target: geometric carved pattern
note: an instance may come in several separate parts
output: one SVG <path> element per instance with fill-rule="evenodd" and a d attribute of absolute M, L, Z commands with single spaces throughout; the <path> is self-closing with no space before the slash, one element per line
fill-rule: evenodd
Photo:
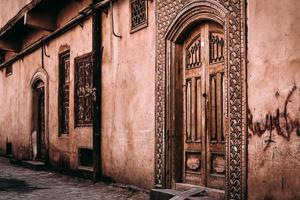
<path fill-rule="evenodd" d="M 225 157 L 224 155 L 220 155 L 218 154 L 212 153 L 211 160 L 212 164 L 211 162 L 211 173 L 214 174 L 221 175 L 225 175 Z"/>
<path fill-rule="evenodd" d="M 131 23 L 131 32 L 134 32 L 138 30 L 147 26 L 148 20 L 147 1 L 148 0 L 130 0 L 130 5 Z"/>
<path fill-rule="evenodd" d="M 210 63 L 215 63 L 224 61 L 224 40 L 221 36 L 221 34 L 211 33 L 210 34 Z"/>
<path fill-rule="evenodd" d="M 157 18 L 157 50 L 156 87 L 156 97 L 155 104 L 156 114 L 155 118 L 156 128 L 156 145 L 155 183 L 157 187 L 165 188 L 169 186 L 170 177 L 167 166 L 168 155 L 166 151 L 166 98 L 167 100 L 166 91 L 166 65 L 167 61 L 166 54 L 166 39 L 165 37 L 166 31 L 177 14 L 181 11 L 188 5 L 194 3 L 207 3 L 213 8 L 218 4 L 222 5 L 228 12 L 225 21 L 225 48 L 224 53 L 227 79 L 225 89 L 227 98 L 224 103 L 228 102 L 228 108 L 224 108 L 226 119 L 226 158 L 226 199 L 246 199 L 246 141 L 246 128 L 245 79 L 245 34 L 244 36 L 245 29 L 244 25 L 245 21 L 245 0 L 157 0 L 156 4 Z"/>
<path fill-rule="evenodd" d="M 78 127 L 90 126 L 92 125 L 93 113 L 93 97 L 94 89 L 93 91 L 92 66 L 92 58 L 91 53 L 90 53 L 79 57 L 75 58 L 75 126 Z"/>
<path fill-rule="evenodd" d="M 199 35 L 198 39 L 193 42 L 186 50 L 186 68 L 189 69 L 197 67 L 200 67 L 201 61 L 201 42 L 200 38 L 201 38 Z"/>
<path fill-rule="evenodd" d="M 187 172 L 191 172 L 196 173 L 194 172 L 200 173 L 201 167 L 201 153 L 195 152 L 186 152 L 186 170 Z"/>

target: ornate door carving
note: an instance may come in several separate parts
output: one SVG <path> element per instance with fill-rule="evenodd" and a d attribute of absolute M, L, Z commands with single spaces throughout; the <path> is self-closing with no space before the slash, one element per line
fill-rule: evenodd
<path fill-rule="evenodd" d="M 224 36 L 222 27 L 214 23 L 204 23 L 193 31 L 185 40 L 183 46 L 183 118 L 183 145 L 184 149 L 183 156 L 183 181 L 186 183 L 224 189 L 225 177 L 225 142 L 223 117 L 223 113 L 224 67 Z"/>
<path fill-rule="evenodd" d="M 224 75 L 225 71 L 224 64 L 224 35 L 222 27 L 217 26 L 217 24 L 208 24 L 207 27 L 208 40 L 207 45 L 209 50 L 207 66 L 207 72 L 206 76 L 207 80 L 206 88 L 207 94 L 207 139 L 206 143 L 207 147 L 207 156 L 206 160 L 207 164 L 206 168 L 207 178 L 207 186 L 217 188 L 224 189 L 225 183 L 225 147 L 224 124 L 224 100 L 223 96 L 224 92 Z"/>
<path fill-rule="evenodd" d="M 174 94 L 178 91 L 182 91 L 182 85 L 177 89 L 173 82 L 177 75 L 177 65 L 179 56 L 174 56 L 177 52 L 177 44 L 181 44 L 182 38 L 191 27 L 197 23 L 207 20 L 215 21 L 224 26 L 225 39 L 224 55 L 225 59 L 225 81 L 223 87 L 225 88 L 224 97 L 224 129 L 226 140 L 226 178 L 225 199 L 247 199 L 247 153 L 246 102 L 246 45 L 245 38 L 246 0 L 235 0 L 235 1 L 223 0 L 158 0 L 156 4 L 157 16 L 157 41 L 156 94 L 156 111 L 155 122 L 156 128 L 155 134 L 156 138 L 155 161 L 155 186 L 158 188 L 170 188 L 176 180 L 181 181 L 181 177 L 178 177 L 176 172 L 182 172 L 183 165 L 178 166 L 174 165 L 176 159 L 183 159 L 174 149 L 182 146 L 182 141 L 173 140 L 177 135 L 181 135 L 181 132 L 177 133 L 174 128 L 181 125 L 174 116 L 176 113 L 173 106 L 178 100 Z M 183 106 L 176 106 L 181 109 Z"/>

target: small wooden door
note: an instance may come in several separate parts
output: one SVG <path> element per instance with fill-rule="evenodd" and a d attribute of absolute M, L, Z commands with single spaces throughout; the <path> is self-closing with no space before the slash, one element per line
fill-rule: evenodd
<path fill-rule="evenodd" d="M 224 89 L 224 35 L 222 26 L 211 22 L 207 22 L 194 29 L 184 42 L 183 47 L 183 118 L 183 145 L 184 149 L 183 156 L 183 180 L 185 183 L 223 189 L 225 181 L 225 142 L 223 117 L 224 101 L 223 97 Z"/>
<path fill-rule="evenodd" d="M 37 159 L 43 161 L 45 161 L 46 157 L 46 152 L 45 133 L 45 97 L 44 84 L 41 80 L 35 85 L 34 90 L 34 101 L 35 107 L 34 105 L 35 110 L 34 112 L 36 116 L 35 119 L 35 128 L 37 136 L 36 138 L 37 150 Z"/>

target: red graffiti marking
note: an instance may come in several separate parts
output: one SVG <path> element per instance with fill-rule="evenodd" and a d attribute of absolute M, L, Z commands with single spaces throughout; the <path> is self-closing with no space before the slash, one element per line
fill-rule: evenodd
<path fill-rule="evenodd" d="M 266 149 L 272 142 L 276 142 L 272 139 L 272 131 L 276 131 L 277 134 L 283 138 L 288 141 L 290 140 L 290 135 L 295 131 L 298 137 L 299 135 L 300 137 L 300 124 L 299 119 L 291 119 L 288 112 L 287 108 L 291 98 L 294 92 L 295 92 L 297 88 L 295 85 L 289 93 L 285 101 L 283 111 L 281 113 L 279 108 L 276 110 L 275 115 L 269 114 L 267 114 L 264 121 L 263 122 L 253 121 L 253 116 L 248 106 L 248 110 L 247 118 L 248 122 L 248 127 L 252 135 L 248 136 L 250 137 L 253 135 L 257 135 L 260 137 L 267 132 L 270 133 L 269 138 L 266 142 L 267 144 Z"/>

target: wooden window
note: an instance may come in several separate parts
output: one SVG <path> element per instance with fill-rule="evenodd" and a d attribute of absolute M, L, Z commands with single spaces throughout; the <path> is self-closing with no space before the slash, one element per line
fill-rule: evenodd
<path fill-rule="evenodd" d="M 8 65 L 6 68 L 5 72 L 6 76 L 6 77 L 12 75 L 13 73 L 13 69 L 12 65 Z"/>
<path fill-rule="evenodd" d="M 92 125 L 93 113 L 93 82 L 92 75 L 93 77 L 92 66 L 92 54 L 90 53 L 79 57 L 75 58 L 75 126 L 78 127 L 90 126 Z"/>
<path fill-rule="evenodd" d="M 131 24 L 131 33 L 132 33 L 141 29 L 148 26 L 148 15 L 147 0 L 130 0 L 130 6 Z"/>
<path fill-rule="evenodd" d="M 70 80 L 70 53 L 71 52 L 67 51 L 59 55 L 59 128 L 60 134 L 68 134 L 69 132 L 69 100 Z"/>

